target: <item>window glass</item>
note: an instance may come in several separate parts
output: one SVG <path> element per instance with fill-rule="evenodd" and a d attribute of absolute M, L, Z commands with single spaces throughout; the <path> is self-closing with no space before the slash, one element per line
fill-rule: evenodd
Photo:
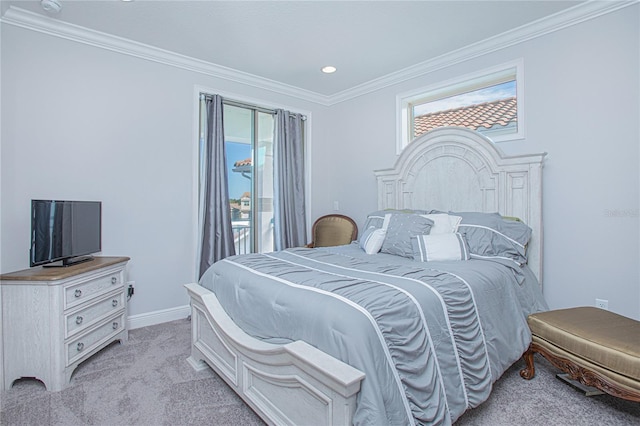
<path fill-rule="evenodd" d="M 399 151 L 416 138 L 433 129 L 446 126 L 457 126 L 471 129 L 483 134 L 494 141 L 510 140 L 523 138 L 524 126 L 522 92 L 522 63 L 511 63 L 504 66 L 407 94 L 399 96 Z"/>

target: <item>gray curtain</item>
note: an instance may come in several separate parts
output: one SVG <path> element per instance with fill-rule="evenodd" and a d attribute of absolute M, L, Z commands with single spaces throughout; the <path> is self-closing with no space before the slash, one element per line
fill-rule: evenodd
<path fill-rule="evenodd" d="M 235 254 L 234 239 L 231 222 L 231 216 L 228 192 L 228 183 L 224 137 L 222 96 L 216 95 L 207 95 L 204 99 L 206 114 L 206 122 L 203 151 L 202 196 L 202 220 L 199 277 L 216 261 Z"/>
<path fill-rule="evenodd" d="M 275 249 L 280 250 L 291 247 L 299 247 L 307 244 L 306 229 L 304 166 L 304 124 L 302 115 L 278 109 L 276 113 L 276 129 L 274 153 L 275 182 L 274 186 L 274 229 Z"/>

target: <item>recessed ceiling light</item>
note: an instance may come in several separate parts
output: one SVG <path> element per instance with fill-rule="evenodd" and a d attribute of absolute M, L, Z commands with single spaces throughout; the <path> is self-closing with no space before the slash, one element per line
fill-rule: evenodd
<path fill-rule="evenodd" d="M 321 70 L 323 73 L 327 73 L 328 74 L 336 72 L 336 67 L 332 66 L 326 66 L 321 69 Z"/>
<path fill-rule="evenodd" d="M 59 13 L 61 11 L 62 7 L 62 6 L 59 0 L 41 0 L 41 7 L 47 12 L 53 14 Z"/>

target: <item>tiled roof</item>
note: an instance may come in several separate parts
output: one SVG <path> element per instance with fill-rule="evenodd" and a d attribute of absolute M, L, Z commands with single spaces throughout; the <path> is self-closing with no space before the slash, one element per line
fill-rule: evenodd
<path fill-rule="evenodd" d="M 469 106 L 421 115 L 414 118 L 414 138 L 435 128 L 446 126 L 458 126 L 465 127 L 475 130 L 481 128 L 488 129 L 498 127 L 505 127 L 517 123 L 517 103 L 515 97 Z"/>
<path fill-rule="evenodd" d="M 236 161 L 234 164 L 234 167 L 238 167 L 250 165 L 252 164 L 252 158 L 246 158 L 248 159 Z"/>

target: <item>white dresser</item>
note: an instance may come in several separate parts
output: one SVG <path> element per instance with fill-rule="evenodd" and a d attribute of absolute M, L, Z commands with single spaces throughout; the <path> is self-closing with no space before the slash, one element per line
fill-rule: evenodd
<path fill-rule="evenodd" d="M 127 292 L 125 282 L 125 269 L 129 257 L 96 257 L 91 261 L 63 268 L 51 268 L 37 267 L 1 275 L 0 280 L 2 311 L 2 340 L 3 360 L 2 389 L 9 389 L 15 380 L 24 377 L 35 378 L 43 382 L 49 391 L 58 391 L 67 386 L 74 370 L 80 363 L 113 341 L 126 342 L 128 338 L 127 321 Z"/>

